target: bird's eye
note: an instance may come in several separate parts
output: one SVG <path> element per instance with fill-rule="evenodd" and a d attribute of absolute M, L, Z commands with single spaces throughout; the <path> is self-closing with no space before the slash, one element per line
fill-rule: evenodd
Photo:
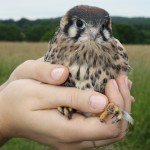
<path fill-rule="evenodd" d="M 76 26 L 79 28 L 84 28 L 85 25 L 84 24 L 80 19 L 77 19 L 76 22 Z"/>
<path fill-rule="evenodd" d="M 105 27 L 105 25 L 103 23 L 101 29 L 102 27 L 102 31 Z"/>

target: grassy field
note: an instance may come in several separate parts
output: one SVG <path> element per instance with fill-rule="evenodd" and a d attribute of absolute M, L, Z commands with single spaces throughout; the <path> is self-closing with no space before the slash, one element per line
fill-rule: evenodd
<path fill-rule="evenodd" d="M 133 82 L 132 95 L 135 97 L 136 101 L 133 105 L 132 114 L 135 120 L 134 126 L 130 127 L 130 131 L 128 133 L 127 138 L 122 141 L 116 144 L 110 149 L 121 150 L 149 150 L 150 148 L 150 93 L 150 46 L 146 45 L 125 45 L 129 56 L 130 63 L 133 69 L 129 76 L 129 77 Z M 17 65 L 24 61 L 28 59 L 36 59 L 42 56 L 46 52 L 47 48 L 47 43 L 9 43 L 1 42 L 0 45 L 0 84 L 4 82 L 8 78 L 10 74 Z M 52 150 L 47 147 L 25 139 L 14 139 L 10 141 L 0 149 L 3 150 L 34 150 L 32 149 L 39 150 Z"/>

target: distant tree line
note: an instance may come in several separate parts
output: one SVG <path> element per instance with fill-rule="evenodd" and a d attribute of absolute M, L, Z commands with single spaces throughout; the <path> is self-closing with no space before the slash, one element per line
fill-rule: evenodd
<path fill-rule="evenodd" d="M 60 18 L 50 19 L 40 19 L 32 21 L 24 18 L 18 21 L 10 20 L 0 20 L 0 41 L 49 41 L 52 37 L 59 26 L 60 20 Z M 112 23 L 113 31 L 113 35 L 117 38 L 123 43 L 128 44 L 150 44 L 150 18 L 134 18 L 116 17 L 112 17 L 112 19 L 113 25 Z"/>

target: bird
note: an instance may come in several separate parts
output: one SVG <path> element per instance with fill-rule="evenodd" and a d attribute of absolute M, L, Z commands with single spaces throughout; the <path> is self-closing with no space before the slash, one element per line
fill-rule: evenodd
<path fill-rule="evenodd" d="M 108 12 L 101 8 L 93 6 L 83 5 L 78 5 L 68 10 L 66 14 L 61 18 L 59 27 L 50 41 L 48 45 L 48 50 L 44 57 L 44 61 L 53 64 L 60 64 L 66 66 L 69 70 L 69 78 L 60 86 L 71 87 L 75 87 L 81 90 L 91 89 L 100 93 L 105 94 L 105 87 L 107 83 L 110 79 L 115 79 L 121 74 L 127 75 L 131 68 L 129 64 L 128 57 L 125 49 L 118 39 L 115 38 L 112 33 L 112 27 L 111 18 Z M 120 121 L 125 118 L 128 122 L 133 123 L 133 120 L 129 113 L 128 113 L 123 110 L 117 105 L 113 103 L 109 103 L 104 111 L 99 116 L 100 121 L 104 122 L 108 115 L 112 115 L 114 119 L 111 123 L 115 123 Z M 77 111 L 71 108 L 65 106 L 61 106 L 57 108 L 59 112 L 71 119 L 72 115 Z M 90 116 L 88 112 L 83 114 L 86 116 Z"/>

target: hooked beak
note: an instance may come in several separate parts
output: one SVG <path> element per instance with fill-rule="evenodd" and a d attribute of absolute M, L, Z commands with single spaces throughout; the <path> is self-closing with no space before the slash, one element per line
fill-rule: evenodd
<path fill-rule="evenodd" d="M 95 41 L 98 35 L 98 31 L 94 28 L 91 28 L 89 33 L 90 37 L 90 39 L 94 40 Z"/>

